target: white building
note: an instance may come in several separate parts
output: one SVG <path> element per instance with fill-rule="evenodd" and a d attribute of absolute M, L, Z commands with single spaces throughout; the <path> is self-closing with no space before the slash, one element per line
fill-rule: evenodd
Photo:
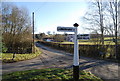
<path fill-rule="evenodd" d="M 66 41 L 73 42 L 74 40 L 73 41 L 74 37 L 74 34 L 67 34 L 66 37 Z"/>

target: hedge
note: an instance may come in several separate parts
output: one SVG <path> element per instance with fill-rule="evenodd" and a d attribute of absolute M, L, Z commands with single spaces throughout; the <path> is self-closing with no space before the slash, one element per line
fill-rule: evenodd
<path fill-rule="evenodd" d="M 105 59 L 115 59 L 115 45 L 103 45 L 105 46 L 101 45 L 79 45 L 79 54 L 82 56 L 92 57 L 97 58 L 99 58 L 102 59 L 100 58 Z M 74 50 L 74 44 L 63 44 L 56 42 L 49 42 L 43 41 L 39 41 L 37 42 L 47 46 L 57 49 L 65 51 L 73 54 Z M 120 56 L 120 45 L 118 45 L 118 53 Z"/>

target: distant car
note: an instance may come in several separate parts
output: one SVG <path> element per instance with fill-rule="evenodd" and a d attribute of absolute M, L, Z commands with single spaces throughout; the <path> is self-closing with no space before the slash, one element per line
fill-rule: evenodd
<path fill-rule="evenodd" d="M 53 42 L 53 39 L 48 39 L 45 41 L 49 42 Z"/>

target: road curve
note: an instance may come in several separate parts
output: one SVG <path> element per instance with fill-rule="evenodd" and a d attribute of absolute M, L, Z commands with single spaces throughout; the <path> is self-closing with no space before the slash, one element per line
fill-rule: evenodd
<path fill-rule="evenodd" d="M 42 52 L 42 54 L 36 58 L 30 60 L 22 61 L 14 63 L 7 63 L 2 65 L 2 73 L 4 74 L 13 72 L 18 71 L 30 70 L 34 69 L 51 68 L 72 68 L 73 60 L 73 56 L 72 54 L 57 50 L 49 48 L 50 47 L 46 47 L 37 43 L 36 42 L 36 46 L 39 47 Z M 99 77 L 108 81 L 118 81 L 120 80 L 119 75 L 119 64 L 117 63 L 109 62 L 102 60 L 98 60 L 84 57 L 80 57 L 80 70 L 85 70 L 89 71 Z"/>

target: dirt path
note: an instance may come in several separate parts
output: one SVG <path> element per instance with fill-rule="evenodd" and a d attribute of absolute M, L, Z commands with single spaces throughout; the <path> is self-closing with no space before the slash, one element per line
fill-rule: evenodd
<path fill-rule="evenodd" d="M 73 55 L 71 54 L 56 50 L 50 48 L 37 44 L 38 47 L 40 47 L 40 49 L 42 52 L 42 54 L 38 57 L 34 59 L 30 60 L 22 61 L 14 63 L 3 64 L 2 69 L 3 74 L 6 73 L 15 72 L 13 71 L 18 71 L 29 70 L 34 69 L 51 68 L 72 68 L 73 60 Z M 80 60 L 80 70 L 85 70 L 89 71 L 94 74 L 104 79 L 108 79 L 108 81 L 120 81 L 118 80 L 119 76 L 119 68 L 117 63 L 108 62 L 103 60 L 97 60 L 89 58 L 81 57 Z"/>

